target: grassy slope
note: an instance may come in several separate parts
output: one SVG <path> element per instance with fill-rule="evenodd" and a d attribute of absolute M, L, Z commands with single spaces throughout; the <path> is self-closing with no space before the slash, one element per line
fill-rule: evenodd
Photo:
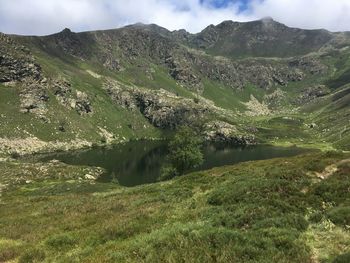
<path fill-rule="evenodd" d="M 33 51 L 38 61 L 42 66 L 45 75 L 51 77 L 63 77 L 71 81 L 72 85 L 73 93 L 77 90 L 86 92 L 91 100 L 92 106 L 94 111 L 93 115 L 80 116 L 75 110 L 62 106 L 54 96 L 53 91 L 49 91 L 50 99 L 48 105 L 48 111 L 47 116 L 51 121 L 51 123 L 46 123 L 30 114 L 23 114 L 19 112 L 19 97 L 20 87 L 7 87 L 0 85 L 0 108 L 3 115 L 2 119 L 4 124 L 0 130 L 0 137 L 27 137 L 26 131 L 45 141 L 52 140 L 57 140 L 64 141 L 76 138 L 84 139 L 97 142 L 101 139 L 97 127 L 101 127 L 116 135 L 118 139 L 125 138 L 130 139 L 148 137 L 160 137 L 162 133 L 150 125 L 147 121 L 140 113 L 134 112 L 130 112 L 114 104 L 102 88 L 102 80 L 93 77 L 85 70 L 89 70 L 100 72 L 107 76 L 111 76 L 111 73 L 100 68 L 76 60 L 70 57 L 66 56 L 64 60 L 50 56 L 43 52 L 38 50 L 33 47 Z M 65 133 L 58 132 L 59 122 L 63 120 L 67 121 L 67 128 Z M 135 127 L 135 129 L 129 129 L 130 126 Z"/>
<path fill-rule="evenodd" d="M 167 182 L 130 188 L 125 188 L 116 184 L 88 182 L 77 178 L 84 176 L 87 168 L 67 166 L 49 170 L 44 180 L 39 169 L 34 177 L 26 174 L 30 167 L 19 163 L 0 163 L 0 262 L 10 260 L 26 262 L 192 262 L 330 262 L 340 255 L 349 258 L 350 237 L 347 227 L 350 223 L 349 164 L 339 164 L 339 170 L 325 180 L 317 179 L 315 172 L 320 172 L 328 165 L 350 157 L 345 154 L 312 154 L 303 156 L 245 163 L 196 173 Z M 18 112 L 18 88 L 0 86 L 0 109 L 2 124 L 0 136 L 25 136 L 19 126 L 45 140 L 68 140 L 78 135 L 89 140 L 100 140 L 95 126 L 107 127 L 109 131 L 127 138 L 161 136 L 160 132 L 150 126 L 141 114 L 131 113 L 113 104 L 101 88 L 101 80 L 92 77 L 85 70 L 91 70 L 99 74 L 115 78 L 124 83 L 130 83 L 152 89 L 164 88 L 185 97 L 193 97 L 192 93 L 175 83 L 164 69 L 154 65 L 153 81 L 135 67 L 130 67 L 120 74 L 114 74 L 92 63 L 88 64 L 68 57 L 54 59 L 41 51 L 34 48 L 34 52 L 47 75 L 56 76 L 57 72 L 72 81 L 73 89 L 84 91 L 91 96 L 95 112 L 93 116 L 81 117 L 73 110 L 66 109 L 53 98 L 49 104 L 53 123 L 46 124 L 35 118 Z M 350 139 L 349 130 L 342 130 L 348 118 L 349 95 L 341 92 L 342 96 L 332 95 L 316 101 L 302 109 L 301 113 L 280 114 L 272 116 L 233 119 L 242 125 L 252 125 L 258 127 L 260 140 L 266 142 L 302 144 L 317 147 L 332 143 L 338 148 L 348 149 Z M 241 101 L 248 101 L 251 93 L 260 100 L 263 95 L 261 91 L 250 86 L 242 92 L 234 92 L 230 89 L 205 80 L 203 96 L 214 101 L 216 105 L 228 109 L 245 109 Z M 331 79 L 335 92 L 346 88 L 340 86 L 347 77 L 348 61 L 341 56 L 326 60 L 336 70 Z M 292 83 L 283 89 L 291 96 L 296 96 L 303 86 L 320 83 L 325 80 L 309 78 L 303 85 Z M 67 118 L 69 127 L 65 133 L 57 133 L 57 125 L 60 118 Z M 146 125 L 147 129 L 131 130 L 128 126 L 131 120 L 134 125 Z M 306 124 L 317 122 L 317 128 L 311 130 Z M 28 185 L 26 179 L 32 180 Z"/>
<path fill-rule="evenodd" d="M 350 154 L 324 153 L 316 153 L 302 156 L 244 163 L 191 174 L 166 182 L 130 188 L 122 187 L 116 184 L 94 183 L 78 180 L 86 171 L 78 167 L 64 166 L 59 169 L 61 176 L 57 177 L 57 169 L 50 170 L 44 178 L 37 173 L 35 178 L 27 175 L 23 164 L 0 163 L 2 173 L 0 183 L 9 185 L 0 198 L 0 261 L 17 259 L 21 262 L 97 262 L 318 262 L 330 262 L 340 254 L 350 253 L 349 233 L 345 226 L 350 224 L 349 212 L 350 208 L 349 184 L 350 164 L 338 162 L 348 158 Z M 321 173 L 327 165 L 334 164 L 339 168 L 334 174 L 323 180 L 317 179 L 316 172 Z M 8 173 L 16 173 L 22 176 L 22 180 L 8 180 Z M 62 179 L 62 174 L 70 175 L 69 179 Z M 24 179 L 31 179 L 31 183 L 24 183 Z"/>
<path fill-rule="evenodd" d="M 346 85 L 337 88 L 332 94 L 318 99 L 309 104 L 302 107 L 302 112 L 309 115 L 309 122 L 316 122 L 318 125 L 315 130 L 321 140 L 332 143 L 334 147 L 345 150 L 350 150 L 350 112 L 349 108 L 350 102 L 350 85 Z"/>
<path fill-rule="evenodd" d="M 147 137 L 158 137 L 162 136 L 161 132 L 150 125 L 142 115 L 136 112 L 130 112 L 114 104 L 102 89 L 102 79 L 95 78 L 86 71 L 89 70 L 101 75 L 114 78 L 121 82 L 156 90 L 162 88 L 175 93 L 182 97 L 193 98 L 196 94 L 178 84 L 170 77 L 166 68 L 152 63 L 145 58 L 139 58 L 131 64 L 127 61 L 123 61 L 124 70 L 120 72 L 113 72 L 106 69 L 96 62 L 97 58 L 93 57 L 89 60 L 80 60 L 50 46 L 44 46 L 39 38 L 19 38 L 19 40 L 31 50 L 41 65 L 45 74 L 50 77 L 64 77 L 73 83 L 73 90 L 84 91 L 90 96 L 95 113 L 91 116 L 80 117 L 76 111 L 65 108 L 56 101 L 55 96 L 51 93 L 49 105 L 49 116 L 52 120 L 52 124 L 46 124 L 32 116 L 25 116 L 17 112 L 18 102 L 18 89 L 5 88 L 0 86 L 1 100 L 9 103 L 1 103 L 0 106 L 5 114 L 6 128 L 0 128 L 0 136 L 21 137 L 27 136 L 24 132 L 15 128 L 23 126 L 26 131 L 44 140 L 69 140 L 77 137 L 95 142 L 101 141 L 101 136 L 98 132 L 97 127 L 103 127 L 120 139 L 124 138 L 129 139 Z M 321 77 L 309 75 L 301 82 L 292 82 L 280 88 L 287 93 L 281 104 L 283 114 L 255 118 L 231 116 L 231 121 L 246 126 L 256 126 L 260 132 L 257 136 L 263 142 L 295 143 L 302 144 L 306 141 L 321 144 L 328 144 L 348 150 L 347 137 L 342 140 L 336 140 L 318 129 L 312 130 L 307 129 L 305 125 L 317 121 L 330 128 L 330 134 L 339 133 L 339 128 L 333 128 L 334 122 L 318 115 L 319 105 L 315 104 L 315 111 L 303 111 L 299 113 L 290 113 L 296 107 L 292 102 L 304 88 L 324 83 L 331 85 L 332 89 L 336 89 L 335 85 L 348 81 L 346 77 L 350 62 L 347 58 L 348 51 L 344 50 L 322 57 L 323 62 L 329 66 L 329 73 Z M 204 91 L 201 95 L 210 100 L 217 106 L 227 110 L 244 112 L 247 108 L 243 103 L 249 101 L 252 94 L 261 102 L 264 95 L 273 92 L 263 90 L 250 85 L 241 90 L 237 90 L 233 87 L 228 87 L 216 82 L 203 78 Z M 57 131 L 60 120 L 65 120 L 68 124 L 67 132 L 63 133 Z M 95 43 L 91 43 L 89 53 L 94 54 Z M 297 121 L 292 124 L 284 119 L 287 116 Z M 278 58 L 275 63 L 281 63 Z M 130 129 L 131 125 L 135 129 Z"/>

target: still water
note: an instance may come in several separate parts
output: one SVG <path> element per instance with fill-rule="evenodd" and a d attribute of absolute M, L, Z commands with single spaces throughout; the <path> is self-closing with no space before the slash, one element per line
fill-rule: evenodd
<path fill-rule="evenodd" d="M 104 167 L 108 172 L 98 180 L 106 181 L 117 180 L 121 185 L 128 186 L 132 186 L 149 183 L 156 182 L 159 176 L 162 165 L 166 162 L 167 146 L 166 142 L 141 141 L 137 141 L 111 147 L 95 148 L 83 151 L 67 152 L 51 154 L 40 158 L 40 160 L 45 161 L 56 159 L 68 164 L 77 165 L 84 165 Z M 233 164 L 245 161 L 268 159 L 278 157 L 293 156 L 306 151 L 296 147 L 278 147 L 266 145 L 243 147 L 239 147 L 230 145 L 214 144 L 209 144 L 203 147 L 204 153 L 204 163 L 195 170 L 202 170 L 220 166 Z"/>

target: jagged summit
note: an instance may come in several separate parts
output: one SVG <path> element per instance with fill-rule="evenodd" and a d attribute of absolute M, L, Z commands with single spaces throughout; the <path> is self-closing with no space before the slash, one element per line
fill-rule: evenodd
<path fill-rule="evenodd" d="M 271 17 L 264 17 L 257 20 L 245 22 L 239 22 L 228 20 L 222 22 L 216 25 L 210 25 L 198 33 L 194 34 L 190 33 L 183 29 L 171 31 L 155 24 L 150 24 L 138 23 L 114 29 L 91 31 L 76 33 L 67 28 L 58 33 L 48 36 L 54 39 L 67 50 L 71 50 L 71 53 L 78 54 L 89 53 L 89 45 L 94 42 L 99 42 L 99 38 L 109 38 L 109 41 L 120 41 L 125 40 L 125 44 L 135 46 L 134 53 L 139 53 L 141 48 L 140 46 L 145 40 L 162 43 L 163 46 L 179 43 L 188 47 L 201 50 L 209 54 L 233 58 L 256 57 L 288 57 L 307 54 L 311 52 L 316 52 L 326 46 L 345 46 L 349 41 L 349 34 L 341 33 L 333 33 L 326 30 L 307 30 L 289 27 L 275 20 Z"/>
<path fill-rule="evenodd" d="M 72 33 L 72 32 L 69 28 L 65 28 L 60 32 L 63 33 Z"/>
<path fill-rule="evenodd" d="M 281 57 L 301 55 L 318 50 L 336 36 L 326 30 L 306 30 L 289 27 L 276 21 L 270 17 L 266 17 L 258 20 L 246 22 L 235 22 L 230 20 L 224 21 L 216 26 L 212 25 L 209 26 L 199 33 L 194 35 L 189 42 L 191 46 L 205 50 L 209 53 L 222 56 L 235 57 L 245 57 L 249 56 L 268 57 Z"/>
<path fill-rule="evenodd" d="M 171 31 L 155 24 L 150 24 L 138 23 L 125 26 L 121 28 L 78 33 L 74 33 L 68 28 L 52 36 L 60 42 L 68 50 L 72 50 L 73 45 L 77 49 L 73 53 L 82 53 L 80 45 L 85 45 L 84 42 L 91 43 L 95 41 L 99 42 L 98 38 L 116 38 L 116 41 L 120 41 L 121 36 L 128 43 L 137 46 L 146 39 L 161 42 L 165 45 L 172 45 L 176 42 L 189 47 L 202 50 L 209 54 L 223 56 L 233 58 L 240 58 L 249 56 L 262 57 L 288 57 L 307 54 L 311 52 L 315 52 L 329 43 L 338 45 L 341 41 L 341 45 L 346 44 L 348 38 L 342 35 L 324 30 L 307 30 L 289 27 L 275 20 L 271 17 L 264 17 L 260 19 L 246 22 L 239 22 L 228 20 L 222 22 L 216 25 L 210 25 L 198 33 L 192 34 L 183 29 Z M 136 48 L 135 52 L 138 53 L 140 48 Z M 134 40 L 139 39 L 137 44 Z"/>
<path fill-rule="evenodd" d="M 72 32 L 70 28 L 64 28 L 63 30 L 57 33 L 51 35 L 54 36 L 58 36 L 56 35 L 63 36 L 69 36 L 76 33 Z"/>

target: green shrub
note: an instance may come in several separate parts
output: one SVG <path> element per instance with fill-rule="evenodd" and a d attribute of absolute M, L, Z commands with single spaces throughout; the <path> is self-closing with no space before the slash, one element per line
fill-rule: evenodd
<path fill-rule="evenodd" d="M 285 214 L 285 215 L 268 218 L 265 219 L 258 222 L 255 226 L 257 229 L 264 228 L 274 227 L 277 228 L 291 228 L 296 229 L 300 231 L 303 231 L 307 229 L 308 225 L 308 223 L 303 216 L 304 215 L 296 214 Z"/>
<path fill-rule="evenodd" d="M 349 252 L 342 254 L 336 257 L 333 261 L 333 263 L 349 263 L 350 261 L 350 252 Z"/>
<path fill-rule="evenodd" d="M 27 250 L 20 256 L 18 263 L 25 263 L 40 262 L 44 261 L 45 257 L 45 252 L 37 248 L 32 248 Z"/>
<path fill-rule="evenodd" d="M 305 167 L 306 169 L 310 171 L 315 171 L 320 172 L 324 170 L 326 166 L 326 164 L 319 160 L 315 159 L 311 160 L 305 165 Z"/>
<path fill-rule="evenodd" d="M 75 243 L 76 245 L 76 238 L 71 235 L 72 234 L 65 233 L 64 234 L 60 234 L 52 236 L 47 239 L 46 240 L 45 244 L 48 246 L 49 246 L 54 249 L 60 250 L 61 249 L 66 249 L 72 247 Z"/>
<path fill-rule="evenodd" d="M 10 154 L 11 158 L 16 159 L 20 158 L 20 154 L 16 151 L 12 151 Z"/>
<path fill-rule="evenodd" d="M 322 212 L 318 211 L 316 211 L 312 213 L 309 218 L 310 222 L 314 223 L 318 223 L 322 221 L 323 220 L 323 216 Z"/>
<path fill-rule="evenodd" d="M 203 154 L 201 149 L 202 141 L 199 135 L 192 129 L 188 127 L 184 126 L 180 127 L 174 137 L 169 144 L 169 153 L 168 158 L 170 161 L 172 166 L 176 169 L 179 174 L 183 174 L 185 172 L 202 164 L 203 160 Z"/>
<path fill-rule="evenodd" d="M 328 218 L 335 224 L 344 226 L 349 225 L 350 225 L 350 206 L 346 206 L 342 207 L 336 207 L 330 210 L 327 214 Z"/>
<path fill-rule="evenodd" d="M 162 167 L 160 175 L 158 179 L 158 181 L 162 181 L 169 180 L 177 176 L 178 174 L 177 169 L 172 166 L 164 166 L 166 167 Z"/>

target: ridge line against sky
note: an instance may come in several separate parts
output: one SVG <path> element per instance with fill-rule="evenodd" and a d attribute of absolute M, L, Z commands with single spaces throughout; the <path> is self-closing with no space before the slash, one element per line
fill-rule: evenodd
<path fill-rule="evenodd" d="M 55 33 L 67 27 L 77 32 L 82 31 L 106 29 L 115 28 L 134 23 L 141 22 L 146 24 L 153 23 L 171 30 L 180 29 L 185 29 L 191 33 L 195 33 L 200 31 L 210 24 L 217 24 L 225 20 L 231 20 L 244 22 L 258 19 L 268 16 L 272 17 L 276 20 L 289 26 L 310 29 L 324 28 L 331 31 L 350 31 L 350 0 L 225 0 L 102 0 L 0 0 L 0 31 L 5 33 L 31 35 L 43 35 Z"/>

